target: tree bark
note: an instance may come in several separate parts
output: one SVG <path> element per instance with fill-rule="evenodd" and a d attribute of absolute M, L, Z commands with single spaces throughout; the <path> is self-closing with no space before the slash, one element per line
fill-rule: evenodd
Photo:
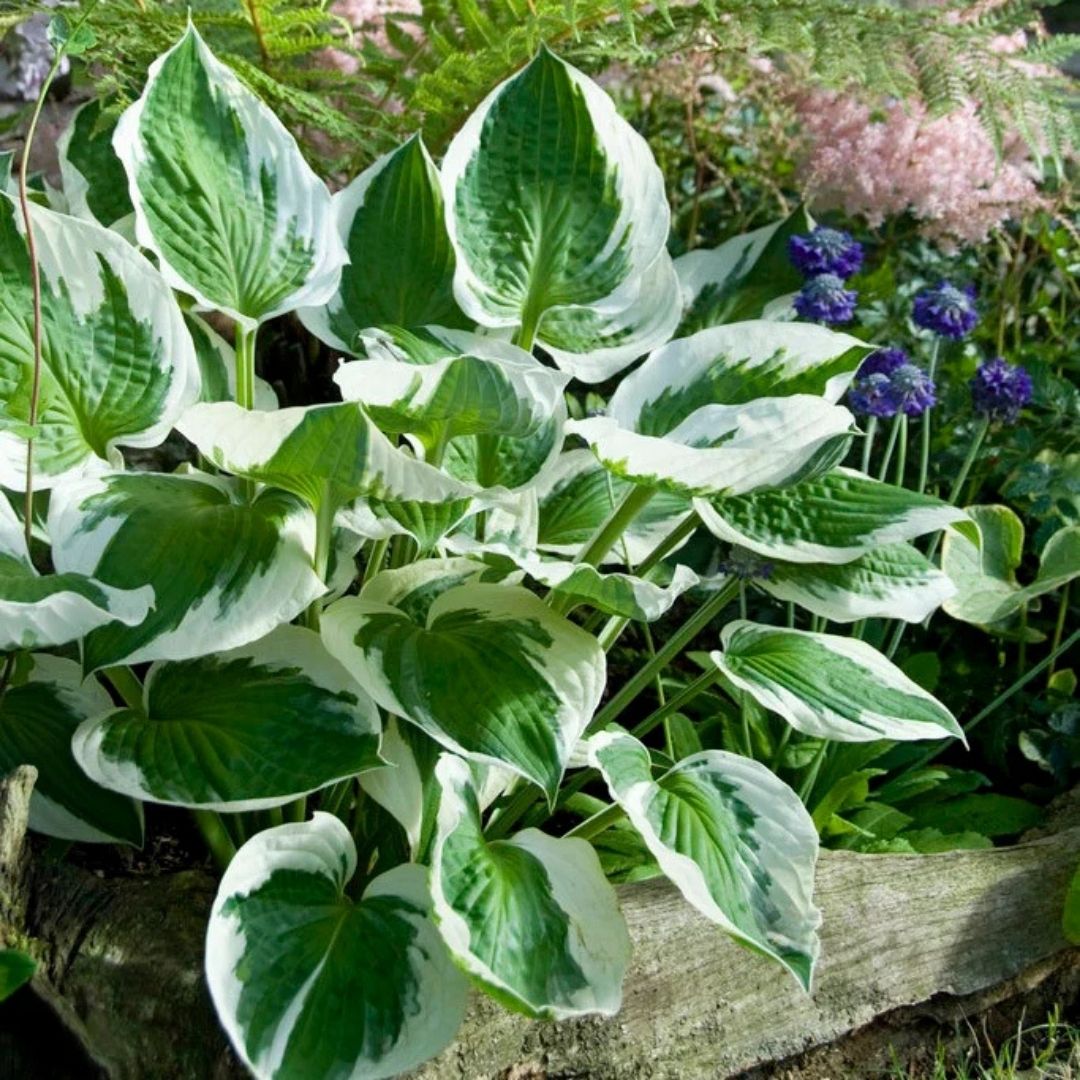
<path fill-rule="evenodd" d="M 822 852 L 814 897 L 823 911 L 822 960 L 809 997 L 778 967 L 736 946 L 661 880 L 620 888 L 620 899 L 636 947 L 620 1015 L 544 1025 L 509 1013 L 478 994 L 459 1038 L 445 1053 L 414 1074 L 414 1080 L 493 1080 L 498 1077 L 609 1080 L 714 1080 L 830 1042 L 900 1007 L 978 993 L 1019 978 L 1033 979 L 1075 966 L 1076 956 L 1061 936 L 1061 914 L 1067 883 L 1080 857 L 1080 827 L 1009 848 L 924 856 L 870 856 Z M 216 885 L 197 870 L 150 879 L 103 879 L 67 864 L 28 859 L 23 842 L 33 770 L 18 770 L 0 784 L 0 940 L 29 948 L 41 964 L 32 984 L 110 1077 L 125 1080 L 229 1080 L 243 1075 L 217 1026 L 201 974 L 205 922 Z"/>

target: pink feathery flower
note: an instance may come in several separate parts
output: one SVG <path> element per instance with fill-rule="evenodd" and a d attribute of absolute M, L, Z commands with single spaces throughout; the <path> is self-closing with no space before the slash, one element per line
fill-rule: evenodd
<path fill-rule="evenodd" d="M 1039 202 L 1035 170 L 1020 137 L 1008 139 L 1000 161 L 979 119 L 977 106 L 971 101 L 946 116 L 931 118 L 922 104 L 891 102 L 875 110 L 851 96 L 814 89 L 798 98 L 795 105 L 803 127 L 806 151 L 801 167 L 801 178 L 819 208 L 838 207 L 877 226 L 887 217 L 910 211 L 922 224 L 924 233 L 947 246 L 981 243 L 995 227 Z"/>
<path fill-rule="evenodd" d="M 354 31 L 357 46 L 364 39 L 369 39 L 384 49 L 389 45 L 385 30 L 388 17 L 395 15 L 419 15 L 422 10 L 420 0 L 336 0 L 331 7 L 332 13 L 345 20 Z M 324 56 L 328 64 L 347 74 L 355 73 L 359 66 L 355 57 L 338 49 L 329 49 Z M 418 32 L 411 26 L 406 30 L 416 36 Z"/>

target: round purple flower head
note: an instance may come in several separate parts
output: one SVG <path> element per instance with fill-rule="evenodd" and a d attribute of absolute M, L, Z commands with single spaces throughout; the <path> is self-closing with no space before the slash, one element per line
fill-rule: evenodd
<path fill-rule="evenodd" d="M 1024 367 L 1007 363 L 1002 357 L 996 357 L 982 364 L 970 382 L 973 405 L 976 411 L 990 419 L 1010 423 L 1015 422 L 1021 409 L 1031 401 L 1033 387 L 1031 379 Z"/>
<path fill-rule="evenodd" d="M 821 274 L 834 274 L 846 280 L 860 269 L 863 259 L 863 247 L 847 232 L 823 226 L 816 226 L 811 233 L 792 236 L 788 242 L 788 254 L 793 265 L 803 274 L 809 277 Z"/>
<path fill-rule="evenodd" d="M 935 385 L 928 373 L 912 363 L 906 363 L 897 369 L 890 378 L 890 391 L 897 408 L 909 417 L 918 417 L 936 403 Z"/>
<path fill-rule="evenodd" d="M 912 313 L 913 320 L 919 327 L 927 329 L 940 336 L 956 340 L 962 339 L 969 334 L 979 320 L 975 304 L 976 291 L 973 285 L 958 287 L 943 281 L 936 286 L 920 291 L 915 297 Z"/>
<path fill-rule="evenodd" d="M 844 279 L 834 274 L 825 273 L 809 279 L 795 298 L 794 303 L 795 312 L 802 318 L 819 323 L 847 323 L 853 319 L 857 298 L 857 291 L 846 289 Z"/>
<path fill-rule="evenodd" d="M 877 350 L 864 359 L 858 370 L 849 390 L 849 402 L 853 411 L 859 415 L 888 419 L 897 413 L 897 405 L 891 391 L 891 377 L 896 370 L 910 362 L 909 355 L 901 348 L 886 348 Z"/>

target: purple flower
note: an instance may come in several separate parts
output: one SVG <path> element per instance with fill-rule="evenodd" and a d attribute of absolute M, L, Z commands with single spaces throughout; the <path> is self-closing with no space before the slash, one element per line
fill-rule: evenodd
<path fill-rule="evenodd" d="M 856 378 L 849 391 L 849 402 L 852 410 L 855 414 L 885 419 L 893 417 L 898 409 L 891 390 L 891 381 L 888 375 L 881 372 L 872 372 L 869 376 Z"/>
<path fill-rule="evenodd" d="M 875 374 L 882 374 L 890 377 L 897 369 L 906 364 L 910 364 L 911 360 L 907 352 L 900 348 L 890 347 L 876 350 L 863 360 L 856 374 L 856 379 L 862 379 Z"/>
<path fill-rule="evenodd" d="M 935 387 L 928 374 L 914 364 L 904 350 L 897 348 L 879 349 L 864 360 L 849 391 L 849 402 L 853 411 L 861 415 L 887 419 L 902 411 L 910 417 L 917 417 L 936 403 Z"/>
<path fill-rule="evenodd" d="M 1015 422 L 1021 409 L 1030 402 L 1032 395 L 1032 381 L 1024 367 L 1007 363 L 1003 358 L 997 357 L 987 361 L 979 367 L 970 382 L 973 405 L 976 411 L 991 420 L 997 420 L 1009 423 Z"/>
<path fill-rule="evenodd" d="M 846 288 L 844 280 L 835 274 L 821 274 L 808 280 L 795 298 L 794 305 L 795 311 L 800 317 L 814 322 L 839 324 L 850 322 L 854 316 L 858 292 Z"/>
<path fill-rule="evenodd" d="M 928 373 L 912 363 L 906 363 L 898 368 L 890 377 L 890 391 L 898 410 L 902 411 L 909 417 L 918 417 L 936 403 L 935 385 Z"/>
<path fill-rule="evenodd" d="M 845 279 L 856 273 L 860 269 L 863 259 L 863 247 L 847 232 L 823 226 L 817 226 L 808 234 L 792 236 L 788 242 L 788 254 L 793 265 L 803 274 L 810 277 L 822 274 L 834 274 Z"/>
<path fill-rule="evenodd" d="M 940 336 L 956 340 L 962 339 L 969 334 L 979 320 L 975 304 L 976 290 L 971 284 L 960 288 L 942 280 L 937 286 L 920 291 L 915 297 L 912 313 L 913 321 L 920 327 L 931 331 Z"/>

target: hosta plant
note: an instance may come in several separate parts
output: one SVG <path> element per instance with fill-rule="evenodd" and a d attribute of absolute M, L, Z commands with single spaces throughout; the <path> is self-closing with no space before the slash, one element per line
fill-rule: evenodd
<path fill-rule="evenodd" d="M 332 196 L 277 119 L 190 29 L 151 69 L 142 95 L 103 141 L 99 126 L 62 142 L 65 188 L 48 207 L 1 196 L 0 451 L 1 766 L 37 765 L 32 827 L 67 840 L 141 844 L 145 803 L 190 808 L 224 869 L 206 940 L 206 977 L 224 1029 L 256 1077 L 391 1077 L 435 1055 L 455 1037 L 472 987 L 535 1019 L 617 1013 L 631 945 L 601 854 L 610 835 L 630 839 L 705 918 L 809 989 L 820 946 L 812 887 L 819 832 L 801 797 L 758 755 L 696 746 L 678 709 L 718 691 L 748 720 L 771 716 L 817 775 L 821 746 L 959 737 L 951 712 L 845 624 L 879 615 L 917 622 L 953 594 L 949 581 L 911 542 L 963 517 L 950 506 L 839 465 L 858 431 L 841 398 L 870 346 L 844 333 L 793 319 L 791 273 L 776 271 L 787 237 L 810 224 L 805 213 L 714 250 L 672 261 L 663 179 L 646 145 L 595 84 L 547 50 L 488 96 L 437 163 L 415 136 Z M 290 406 L 257 377 L 259 327 L 290 312 L 338 358 L 335 401 Z M 703 644 L 701 676 L 656 710 L 644 706 L 655 677 L 694 641 Z M 632 673 L 608 671 L 608 655 L 627 629 L 679 618 Z M 159 445 L 173 431 L 191 446 L 187 464 L 168 472 L 129 468 L 124 453 Z M 749 587 L 781 617 L 735 617 Z M 605 408 L 583 414 L 577 386 L 602 383 Z M 704 545 L 717 559 L 681 558 Z"/>

